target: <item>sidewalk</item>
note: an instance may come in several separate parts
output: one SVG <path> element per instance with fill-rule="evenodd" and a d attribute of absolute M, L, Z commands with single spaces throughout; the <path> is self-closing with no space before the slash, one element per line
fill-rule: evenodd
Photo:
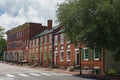
<path fill-rule="evenodd" d="M 59 73 L 64 73 L 72 75 L 79 75 L 80 71 L 79 73 L 79 70 L 77 70 L 71 71 L 58 68 L 51 68 L 47 67 L 49 68 L 37 67 L 33 67 L 40 70 L 51 71 Z"/>
<path fill-rule="evenodd" d="M 22 67 L 26 67 L 36 69 L 47 71 L 51 71 L 59 73 L 63 73 L 67 74 L 78 77 L 88 78 L 92 79 L 103 80 L 120 80 L 120 75 L 113 76 L 103 75 L 87 74 L 84 74 L 80 76 L 80 74 L 79 70 L 70 71 L 68 70 L 57 68 L 43 67 L 42 66 L 36 67 L 31 66 L 27 65 L 19 65 L 12 63 L 8 62 L 0 61 L 0 63 L 5 63 L 6 64 L 18 66 Z"/>
<path fill-rule="evenodd" d="M 68 70 L 57 68 L 44 67 L 40 66 L 36 67 L 28 65 L 19 65 L 18 63 L 18 65 L 10 62 L 0 61 L 0 63 L 5 63 L 6 64 L 18 66 L 22 67 L 26 67 L 36 69 L 47 71 L 51 71 L 59 73 L 64 73 L 72 75 L 79 75 L 79 70 L 70 71 Z"/>

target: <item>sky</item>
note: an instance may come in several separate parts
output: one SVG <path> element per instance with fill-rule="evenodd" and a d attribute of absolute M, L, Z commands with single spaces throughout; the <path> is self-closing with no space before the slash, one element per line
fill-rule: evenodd
<path fill-rule="evenodd" d="M 29 22 L 42 23 L 43 25 L 47 25 L 47 20 L 52 19 L 53 21 L 53 25 L 56 25 L 55 21 L 56 19 L 56 12 L 55 14 L 57 7 L 56 5 L 59 3 L 61 3 L 65 1 L 66 0 L 0 0 L 0 26 L 3 26 L 5 29 L 5 31 L 9 30 L 20 25 L 24 24 L 25 22 Z"/>

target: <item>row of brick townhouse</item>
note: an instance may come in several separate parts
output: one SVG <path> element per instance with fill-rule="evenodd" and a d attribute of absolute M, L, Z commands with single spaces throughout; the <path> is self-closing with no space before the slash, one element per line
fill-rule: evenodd
<path fill-rule="evenodd" d="M 26 23 L 15 28 L 11 30 L 7 31 L 7 50 L 5 56 L 5 60 L 10 61 L 19 62 L 25 60 L 28 62 L 33 64 L 38 63 L 44 66 L 50 66 L 51 64 L 55 66 L 67 68 L 71 66 L 72 66 L 75 68 L 79 68 L 80 64 L 80 60 L 81 62 L 82 72 L 85 73 L 87 72 L 88 73 L 94 72 L 94 74 L 102 74 L 104 73 L 111 68 L 113 64 L 111 63 L 106 64 L 109 60 L 107 59 L 105 54 L 103 54 L 103 50 L 102 49 L 98 50 L 95 48 L 96 49 L 91 49 L 87 47 L 82 44 L 79 44 L 79 46 L 76 46 L 66 39 L 65 35 L 65 31 L 61 27 L 57 26 L 52 27 L 52 20 L 48 20 L 48 25 L 46 26 L 42 26 L 42 24 L 34 23 Z M 111 67 L 106 66 L 108 65 L 111 65 Z M 81 51 L 80 49 L 81 47 Z M 80 54 L 81 52 L 81 56 Z"/>

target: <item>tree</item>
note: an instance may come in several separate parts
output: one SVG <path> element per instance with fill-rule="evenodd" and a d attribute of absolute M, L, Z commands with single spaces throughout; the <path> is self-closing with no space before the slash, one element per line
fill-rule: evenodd
<path fill-rule="evenodd" d="M 0 37 L 1 39 L 4 35 L 5 33 L 4 30 L 5 30 L 1 25 L 0 27 Z"/>
<path fill-rule="evenodd" d="M 4 52 L 6 49 L 6 40 L 3 38 L 1 37 L 3 37 L 5 33 L 4 32 L 4 27 L 3 29 L 1 25 L 0 28 L 0 59 L 4 58 L 3 57 Z"/>
<path fill-rule="evenodd" d="M 96 45 L 98 49 L 102 48 L 110 50 L 115 50 L 115 52 L 120 52 L 120 9 L 120 0 L 67 0 L 67 1 L 63 3 L 58 5 L 57 13 L 57 17 L 58 21 L 62 27 L 63 28 L 65 29 L 67 37 L 75 44 L 76 44 L 77 40 L 81 42 L 82 43 L 87 44 L 85 45 L 91 48 L 94 48 Z M 120 60 L 120 53 L 116 53 L 117 60 Z"/>

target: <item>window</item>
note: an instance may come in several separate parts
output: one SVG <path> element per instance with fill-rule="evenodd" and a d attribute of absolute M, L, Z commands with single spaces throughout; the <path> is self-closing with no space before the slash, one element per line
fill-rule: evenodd
<path fill-rule="evenodd" d="M 99 53 L 97 49 L 95 49 L 94 52 L 94 60 L 99 60 Z"/>
<path fill-rule="evenodd" d="M 47 55 L 46 51 L 44 51 L 44 59 L 46 59 L 46 55 Z"/>
<path fill-rule="evenodd" d="M 35 47 L 35 40 L 33 40 L 33 47 Z"/>
<path fill-rule="evenodd" d="M 49 34 L 49 43 L 52 43 L 52 34 Z"/>
<path fill-rule="evenodd" d="M 47 44 L 47 36 L 48 35 L 44 36 L 44 44 Z"/>
<path fill-rule="evenodd" d="M 43 42 L 43 38 L 41 36 L 40 38 L 40 46 L 41 46 Z"/>
<path fill-rule="evenodd" d="M 42 52 L 42 47 L 40 47 L 40 52 Z"/>
<path fill-rule="evenodd" d="M 67 46 L 68 49 L 71 47 L 69 43 Z"/>
<path fill-rule="evenodd" d="M 37 37 L 36 42 L 36 46 L 38 46 L 38 43 L 39 39 Z"/>
<path fill-rule="evenodd" d="M 58 35 L 55 36 L 55 42 L 54 40 L 56 46 L 58 43 Z"/>
<path fill-rule="evenodd" d="M 60 61 L 64 61 L 64 52 L 60 52 Z"/>
<path fill-rule="evenodd" d="M 30 49 L 32 46 L 32 41 L 30 41 Z"/>
<path fill-rule="evenodd" d="M 88 60 L 88 49 L 84 49 L 84 60 Z"/>
<path fill-rule="evenodd" d="M 63 44 L 64 42 L 64 34 L 60 34 L 60 43 Z"/>
<path fill-rule="evenodd" d="M 71 52 L 69 51 L 67 51 L 67 61 L 70 61 L 70 56 Z"/>
<path fill-rule="evenodd" d="M 44 50 L 47 50 L 47 48 L 48 47 L 44 46 Z"/>
<path fill-rule="evenodd" d="M 52 50 L 49 50 L 49 57 L 52 58 Z"/>
<path fill-rule="evenodd" d="M 52 47 L 52 45 L 49 45 L 50 50 Z"/>
<path fill-rule="evenodd" d="M 62 51 L 64 48 L 64 46 L 59 47 L 61 48 Z"/>
<path fill-rule="evenodd" d="M 55 46 L 55 50 L 58 50 L 57 46 L 56 48 Z"/>
<path fill-rule="evenodd" d="M 38 53 L 38 48 L 36 48 L 36 53 Z"/>

